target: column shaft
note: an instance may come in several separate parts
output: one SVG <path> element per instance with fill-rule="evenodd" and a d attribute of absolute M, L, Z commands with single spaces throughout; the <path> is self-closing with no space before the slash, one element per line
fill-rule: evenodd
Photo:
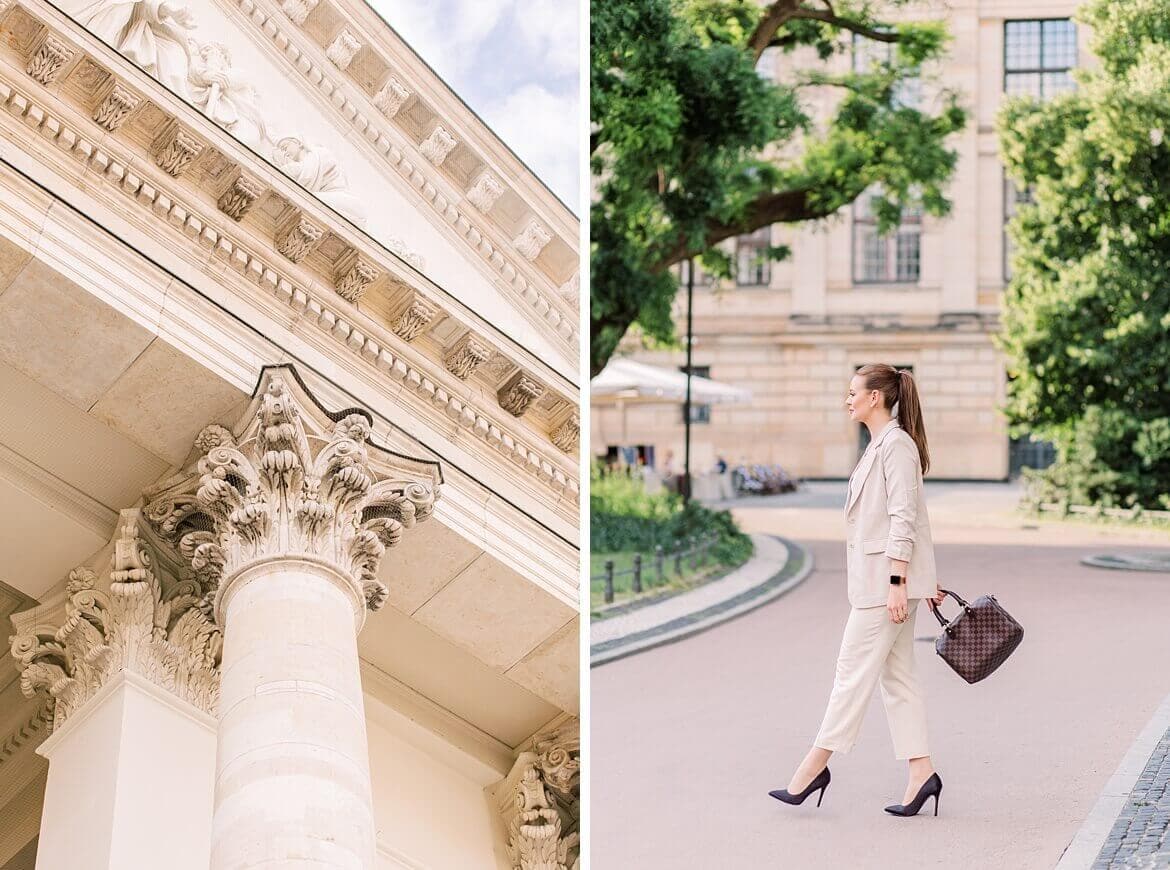
<path fill-rule="evenodd" d="M 375 844 L 366 732 L 355 625 L 365 607 L 353 582 L 328 565 L 297 558 L 275 558 L 251 565 L 225 582 L 222 604 L 224 631 L 211 870 L 240 870 L 257 867 L 339 868 L 372 869 Z"/>

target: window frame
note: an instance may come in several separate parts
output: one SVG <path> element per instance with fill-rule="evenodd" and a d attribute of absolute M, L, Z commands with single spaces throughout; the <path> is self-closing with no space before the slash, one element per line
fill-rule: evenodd
<path fill-rule="evenodd" d="M 1049 73 L 1070 73 L 1079 66 L 1079 46 L 1077 42 L 1078 33 L 1076 23 L 1071 17 L 1054 16 L 1039 18 L 1010 18 L 1003 21 L 1001 61 L 1002 72 L 1001 81 L 1001 92 L 1006 96 L 1023 96 L 1023 93 L 1009 94 L 1008 87 L 1009 75 L 1040 75 L 1040 91 L 1033 98 L 1043 101 L 1051 98 L 1054 94 L 1046 94 L 1044 90 L 1044 74 Z M 1038 50 L 1040 65 L 1035 67 L 1008 69 L 1008 35 L 1009 25 L 1034 23 L 1040 26 Z M 1073 30 L 1073 55 L 1071 65 L 1066 67 L 1044 67 L 1044 24 L 1048 22 L 1066 22 Z"/>
<path fill-rule="evenodd" d="M 908 217 L 904 210 L 897 227 L 884 236 L 876 232 L 877 218 L 871 214 L 859 218 L 859 204 L 863 198 L 871 195 L 868 191 L 851 204 L 851 278 L 854 286 L 918 287 L 921 280 L 923 214 L 921 209 L 914 209 Z M 864 278 L 864 262 L 859 273 L 859 229 L 872 227 L 874 235 L 885 247 L 886 278 Z M 899 260 L 898 256 L 899 240 L 905 226 L 914 227 L 917 244 L 917 264 L 914 278 L 899 278 Z"/>

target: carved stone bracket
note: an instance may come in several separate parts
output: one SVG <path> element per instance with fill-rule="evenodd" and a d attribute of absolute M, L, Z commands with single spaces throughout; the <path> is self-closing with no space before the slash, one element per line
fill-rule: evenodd
<path fill-rule="evenodd" d="M 512 870 L 575 870 L 579 869 L 580 759 L 579 725 L 575 721 L 571 724 L 549 735 L 535 739 L 530 749 L 520 752 L 510 773 L 495 791 L 507 833 L 507 850 Z"/>
<path fill-rule="evenodd" d="M 522 416 L 533 402 L 541 397 L 544 392 L 544 386 L 523 371 L 519 371 L 509 378 L 499 390 L 497 396 L 500 406 L 509 413 L 516 417 Z"/>
<path fill-rule="evenodd" d="M 319 0 L 283 0 L 281 7 L 282 11 L 297 25 L 304 25 L 309 15 L 318 4 Z"/>
<path fill-rule="evenodd" d="M 220 583 L 259 561 L 284 556 L 327 562 L 352 583 L 355 600 L 363 600 L 369 609 L 381 608 L 388 591 L 376 574 L 385 549 L 398 543 L 405 531 L 431 515 L 441 477 L 437 463 L 393 454 L 369 445 L 371 419 L 364 411 L 325 412 L 305 390 L 291 367 L 265 369 L 249 410 L 232 431 L 216 425 L 205 428 L 194 443 L 199 458 L 173 481 L 147 492 L 145 515 L 161 538 L 173 545 L 208 589 L 207 603 L 220 623 Z"/>
<path fill-rule="evenodd" d="M 467 192 L 468 199 L 481 211 L 486 213 L 491 209 L 502 194 L 504 189 L 499 180 L 490 172 L 486 170 L 478 176 L 475 183 Z"/>
<path fill-rule="evenodd" d="M 112 132 L 118 129 L 130 114 L 141 102 L 141 97 L 119 84 L 115 83 L 111 91 L 97 106 L 92 119 L 105 129 Z"/>
<path fill-rule="evenodd" d="M 437 306 L 420 296 L 416 295 L 399 317 L 393 327 L 393 331 L 407 342 L 412 341 L 420 335 L 440 310 Z"/>
<path fill-rule="evenodd" d="M 468 332 L 455 343 L 445 356 L 445 365 L 450 372 L 462 380 L 467 380 L 490 356 L 490 347 L 478 340 L 473 333 Z"/>
<path fill-rule="evenodd" d="M 218 200 L 218 206 L 223 212 L 236 221 L 240 221 L 264 191 L 266 186 L 260 181 L 241 174 L 236 178 L 228 189 Z"/>
<path fill-rule="evenodd" d="M 25 696 L 45 695 L 52 708 L 52 728 L 57 728 L 120 670 L 133 671 L 212 715 L 218 699 L 222 636 L 199 606 L 204 592 L 198 580 L 190 578 L 177 582 L 165 593 L 156 571 L 157 557 L 146 537 L 138 509 L 122 510 L 112 560 L 109 593 L 100 590 L 96 572 L 84 567 L 70 572 L 61 623 L 51 630 L 44 625 L 40 607 L 12 617 L 18 633 L 11 639 L 11 649 L 21 672 L 21 686 Z"/>
<path fill-rule="evenodd" d="M 50 33 L 29 59 L 26 68 L 27 74 L 40 83 L 47 86 L 55 80 L 65 65 L 73 56 L 74 52 L 72 48 Z"/>
<path fill-rule="evenodd" d="M 577 413 L 573 413 L 551 432 L 551 439 L 558 448 L 567 453 L 573 453 L 577 451 L 579 445 L 580 431 L 580 418 Z"/>
<path fill-rule="evenodd" d="M 292 262 L 299 263 L 313 250 L 322 239 L 324 234 L 323 228 L 313 223 L 298 211 L 292 214 L 277 231 L 275 238 L 277 250 Z"/>
<path fill-rule="evenodd" d="M 431 133 L 420 145 L 420 152 L 435 165 L 441 165 L 457 144 L 455 137 L 445 128 L 441 125 L 437 125 Z"/>
<path fill-rule="evenodd" d="M 326 51 L 326 57 L 342 70 L 346 70 L 363 44 L 356 35 L 347 28 L 343 28 L 337 35 Z"/>
<path fill-rule="evenodd" d="M 532 220 L 527 225 L 522 233 L 515 239 L 513 243 L 517 250 L 529 261 L 535 261 L 543 249 L 553 239 L 551 234 L 539 221 Z"/>
<path fill-rule="evenodd" d="M 179 176 L 203 150 L 203 144 L 175 123 L 157 139 L 153 149 L 156 164 L 172 176 Z"/>
<path fill-rule="evenodd" d="M 340 259 L 335 273 L 335 288 L 338 294 L 348 301 L 355 303 L 361 298 L 367 288 L 381 274 L 375 265 L 359 255 L 354 250 Z"/>
<path fill-rule="evenodd" d="M 373 99 L 375 105 L 387 118 L 393 118 L 400 110 L 413 93 L 395 76 L 391 75 L 382 87 L 375 95 Z"/>

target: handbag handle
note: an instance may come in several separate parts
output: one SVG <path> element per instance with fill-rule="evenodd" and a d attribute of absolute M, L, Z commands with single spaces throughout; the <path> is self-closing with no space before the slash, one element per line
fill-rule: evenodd
<path fill-rule="evenodd" d="M 971 612 L 970 606 L 967 601 L 955 592 L 939 587 L 939 591 L 946 595 L 953 597 L 961 605 L 965 612 Z M 933 614 L 943 629 L 949 631 L 950 621 L 944 619 L 940 612 L 940 605 L 931 608 Z"/>

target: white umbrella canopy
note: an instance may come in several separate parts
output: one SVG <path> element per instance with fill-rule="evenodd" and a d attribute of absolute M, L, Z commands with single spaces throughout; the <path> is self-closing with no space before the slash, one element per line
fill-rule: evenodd
<path fill-rule="evenodd" d="M 590 401 L 630 403 L 680 403 L 685 401 L 688 376 L 682 371 L 638 362 L 628 359 L 614 359 L 590 382 Z M 749 404 L 752 400 L 751 391 L 698 376 L 691 376 L 691 401 L 696 404 Z"/>

